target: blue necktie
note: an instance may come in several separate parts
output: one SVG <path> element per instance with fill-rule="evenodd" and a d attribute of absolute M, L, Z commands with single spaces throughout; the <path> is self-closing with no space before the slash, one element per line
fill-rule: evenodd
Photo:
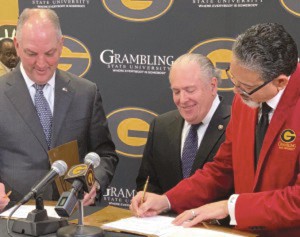
<path fill-rule="evenodd" d="M 45 135 L 48 147 L 50 149 L 51 140 L 52 126 L 52 115 L 49 104 L 44 96 L 43 91 L 43 89 L 45 85 L 40 85 L 34 84 L 36 91 L 34 99 L 36 109 Z"/>
<path fill-rule="evenodd" d="M 265 103 L 266 102 L 262 103 L 261 113 L 261 117 L 258 124 L 257 123 L 256 130 L 255 149 L 255 150 L 256 160 L 255 158 L 256 166 L 258 161 L 264 138 L 266 132 L 269 124 L 269 120 L 268 115 L 272 108 L 269 106 Z"/>
<path fill-rule="evenodd" d="M 182 173 L 184 178 L 186 178 L 190 176 L 192 167 L 194 162 L 194 160 L 198 150 L 198 136 L 197 131 L 201 123 L 199 124 L 197 124 L 191 125 L 189 132 L 184 143 L 184 145 L 182 153 Z"/>

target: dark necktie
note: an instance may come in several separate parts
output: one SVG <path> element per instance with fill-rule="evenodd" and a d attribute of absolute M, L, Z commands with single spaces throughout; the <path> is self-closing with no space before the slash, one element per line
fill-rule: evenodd
<path fill-rule="evenodd" d="M 261 113 L 261 117 L 258 124 L 257 123 L 256 130 L 255 149 L 256 160 L 255 161 L 257 166 L 258 161 L 264 138 L 266 132 L 269 124 L 269 120 L 268 115 L 272 108 L 271 107 L 266 104 L 268 103 L 263 102 L 262 105 Z"/>
<path fill-rule="evenodd" d="M 43 91 L 43 89 L 45 85 L 39 85 L 35 84 L 34 86 L 36 90 L 36 93 L 34 99 L 36 109 L 45 135 L 48 147 L 49 149 L 50 147 L 51 142 L 52 122 L 52 115 L 49 104 L 44 96 Z"/>
<path fill-rule="evenodd" d="M 194 162 L 195 157 L 197 153 L 198 147 L 198 136 L 197 131 L 200 125 L 201 124 L 194 124 L 196 125 L 191 125 L 189 132 L 184 143 L 184 145 L 182 153 L 182 173 L 184 178 L 186 178 L 190 176 L 192 167 Z"/>

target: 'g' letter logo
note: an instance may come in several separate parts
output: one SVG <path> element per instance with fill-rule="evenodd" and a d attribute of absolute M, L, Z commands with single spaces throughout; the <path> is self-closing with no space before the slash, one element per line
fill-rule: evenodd
<path fill-rule="evenodd" d="M 192 53 L 198 53 L 206 56 L 211 60 L 215 67 L 221 70 L 221 75 L 222 83 L 219 88 L 220 91 L 229 91 L 233 90 L 232 84 L 228 79 L 225 70 L 229 67 L 232 56 L 232 45 L 235 40 L 230 38 L 216 38 L 214 39 L 210 39 L 200 43 L 194 46 L 189 52 Z"/>
<path fill-rule="evenodd" d="M 157 114 L 148 110 L 140 108 L 122 108 L 124 109 L 119 109 L 110 113 L 107 117 L 108 118 L 110 131 L 111 131 L 113 140 L 116 146 L 116 151 L 120 154 L 128 157 L 141 158 L 147 139 L 148 132 L 150 127 L 150 123 Z"/>
<path fill-rule="evenodd" d="M 281 140 L 284 142 L 288 143 L 293 142 L 296 138 L 296 134 L 293 130 L 289 129 L 284 130 L 281 134 Z"/>
<path fill-rule="evenodd" d="M 115 16 L 124 20 L 139 22 L 148 21 L 153 20 L 161 16 L 167 12 L 170 8 L 174 1 L 175 0 L 117 0 L 102 0 L 105 8 L 108 12 Z"/>
<path fill-rule="evenodd" d="M 71 178 L 72 177 L 83 174 L 87 168 L 87 165 L 85 164 L 80 164 L 76 166 L 69 170 L 68 174 Z"/>
<path fill-rule="evenodd" d="M 68 36 L 64 36 L 64 44 L 61 57 L 59 63 L 58 68 L 62 70 L 67 71 L 81 77 L 84 76 L 89 69 L 91 64 L 91 57 L 89 52 L 85 45 L 78 40 L 74 38 Z"/>
<path fill-rule="evenodd" d="M 281 3 L 284 8 L 290 13 L 298 17 L 300 17 L 300 0 L 280 0 Z"/>

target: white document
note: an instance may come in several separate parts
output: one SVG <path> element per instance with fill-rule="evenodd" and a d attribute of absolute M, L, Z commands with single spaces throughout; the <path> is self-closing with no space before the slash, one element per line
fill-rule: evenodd
<path fill-rule="evenodd" d="M 181 226 L 174 226 L 171 222 L 175 219 L 171 217 L 159 216 L 155 216 L 153 217 L 146 217 L 142 218 L 134 217 L 126 218 L 113 222 L 108 223 L 101 226 L 103 229 L 112 230 L 116 230 L 133 233 L 150 235 L 154 236 L 165 237 L 198 237 L 196 236 L 203 237 L 237 237 L 242 235 L 231 234 L 212 230 L 201 228 L 185 228 Z"/>
<path fill-rule="evenodd" d="M 142 218 L 134 217 L 125 218 L 117 221 L 108 223 L 103 225 L 102 226 L 103 229 L 114 229 L 122 231 L 126 231 L 134 233 L 139 233 L 143 234 L 159 236 L 163 236 L 164 234 L 172 232 L 175 229 L 179 227 L 177 226 L 176 226 L 171 223 L 174 219 L 174 218 L 162 216 L 156 216 L 152 217 L 146 217 Z"/>
<path fill-rule="evenodd" d="M 21 205 L 18 210 L 13 214 L 12 218 L 26 218 L 29 212 L 37 208 L 36 207 L 35 205 Z M 52 206 L 47 206 L 43 207 L 47 210 L 48 217 L 49 217 L 62 218 L 60 217 L 59 217 L 54 209 L 56 207 Z M 13 207 L 0 214 L 0 217 L 4 218 L 9 216 L 14 207 Z"/>
<path fill-rule="evenodd" d="M 212 230 L 201 228 L 183 228 L 179 230 L 176 230 L 178 231 L 162 236 L 165 237 L 236 237 L 247 236 L 245 235 L 241 235 L 228 233 Z"/>

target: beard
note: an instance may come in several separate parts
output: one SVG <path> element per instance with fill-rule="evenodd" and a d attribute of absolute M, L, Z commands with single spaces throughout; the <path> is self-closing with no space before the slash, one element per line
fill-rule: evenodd
<path fill-rule="evenodd" d="M 253 101 L 249 98 L 244 98 L 242 95 L 241 97 L 243 102 L 248 106 L 252 108 L 258 108 L 260 105 L 260 103 Z"/>

